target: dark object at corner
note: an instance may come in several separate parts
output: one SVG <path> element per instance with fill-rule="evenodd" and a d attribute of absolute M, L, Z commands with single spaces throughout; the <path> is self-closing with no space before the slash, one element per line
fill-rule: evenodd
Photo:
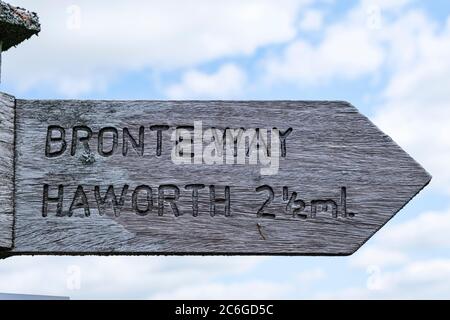
<path fill-rule="evenodd" d="M 19 44 L 34 35 L 37 35 L 40 31 L 40 26 L 39 19 L 36 13 L 30 12 L 24 9 L 12 6 L 0 0 L 0 42 L 2 42 L 1 51 L 6 51 L 10 48 Z"/>

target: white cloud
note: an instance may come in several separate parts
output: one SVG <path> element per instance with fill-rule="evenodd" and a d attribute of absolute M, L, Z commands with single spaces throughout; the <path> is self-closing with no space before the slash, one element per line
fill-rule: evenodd
<path fill-rule="evenodd" d="M 400 250 L 393 250 L 388 247 L 382 246 L 373 245 L 362 248 L 357 252 L 350 258 L 350 265 L 360 267 L 365 267 L 374 266 L 383 267 L 403 264 L 409 260 L 406 254 Z M 390 231 L 392 233 L 392 227 Z"/>
<path fill-rule="evenodd" d="M 387 1 L 367 1 L 363 0 L 345 14 L 343 18 L 322 28 L 321 36 L 318 41 L 308 41 L 301 37 L 289 43 L 279 55 L 265 57 L 262 61 L 266 74 L 266 80 L 270 83 L 281 81 L 296 83 L 300 86 L 309 85 L 322 86 L 338 80 L 356 80 L 366 76 L 377 79 L 381 73 L 391 69 L 395 70 L 412 62 L 415 56 L 416 48 L 420 44 L 417 36 L 428 34 L 433 31 L 433 22 L 429 20 L 423 12 L 405 7 L 409 0 Z M 303 21 L 318 19 L 309 18 Z M 320 15 L 319 11 L 312 15 Z"/>
<path fill-rule="evenodd" d="M 362 248 L 350 258 L 350 265 L 357 267 L 366 267 L 370 266 L 389 267 L 403 265 L 410 262 L 415 254 L 426 253 L 431 251 L 448 250 L 450 246 L 450 209 L 442 211 L 435 211 L 425 212 L 404 222 L 395 224 L 389 224 L 379 231 L 371 243 Z"/>
<path fill-rule="evenodd" d="M 319 282 L 327 277 L 326 272 L 320 268 L 304 269 L 296 276 L 290 279 L 279 280 L 275 281 L 270 279 L 249 280 L 245 279 L 239 282 L 221 282 L 215 281 L 199 283 L 193 283 L 162 291 L 150 296 L 149 299 L 185 299 L 188 297 L 190 299 L 284 299 L 297 298 L 304 295 L 309 296 L 312 288 Z"/>
<path fill-rule="evenodd" d="M 377 273 L 368 275 L 367 284 L 371 283 L 378 283 L 376 287 L 367 286 L 353 287 L 337 290 L 336 292 L 326 292 L 318 294 L 316 298 L 335 299 L 446 299 L 450 298 L 450 260 L 446 259 L 433 259 L 435 260 L 415 261 L 410 263 L 394 271 L 384 271 L 381 268 Z M 371 280 L 370 277 L 376 277 Z"/>
<path fill-rule="evenodd" d="M 299 85 L 322 85 L 336 79 L 354 80 L 364 75 L 376 73 L 385 60 L 385 52 L 376 37 L 375 33 L 366 26 L 366 13 L 361 10 L 356 10 L 358 14 L 351 12 L 345 20 L 326 27 L 323 34 L 323 39 L 317 44 L 298 39 L 287 46 L 280 56 L 266 58 L 263 62 L 268 82 L 285 81 L 295 82 Z"/>
<path fill-rule="evenodd" d="M 188 286 L 206 285 L 214 280 L 218 276 L 231 276 L 246 273 L 265 259 L 260 257 L 13 257 L 1 261 L 0 268 L 0 292 L 13 293 L 69 296 L 73 298 L 143 298 Z M 70 290 L 71 286 L 79 275 L 80 290 Z M 80 273 L 73 272 L 72 265 L 79 269 Z M 184 298 L 190 298 L 189 294 Z"/>
<path fill-rule="evenodd" d="M 443 212 L 426 212 L 410 220 L 400 224 L 393 225 L 386 229 L 379 238 L 378 243 L 383 246 L 404 251 L 409 250 L 450 249 L 450 209 Z"/>
<path fill-rule="evenodd" d="M 206 98 L 219 99 L 224 99 L 237 96 L 243 91 L 246 84 L 246 75 L 240 68 L 233 64 L 227 64 L 220 67 L 216 73 L 208 74 L 193 70 L 187 72 L 183 75 L 180 83 L 172 85 L 167 89 L 167 94 L 170 99 L 202 99 Z"/>
<path fill-rule="evenodd" d="M 450 54 L 450 22 L 442 32 L 415 34 L 415 41 L 414 56 L 409 63 L 395 72 L 385 91 L 386 102 L 378 109 L 374 118 L 375 123 L 383 130 L 390 135 L 428 169 L 433 176 L 432 185 L 437 190 L 446 193 L 450 193 L 450 171 L 448 167 L 450 160 L 450 109 L 447 104 L 450 99 L 450 62 L 448 58 Z"/>
<path fill-rule="evenodd" d="M 243 282 L 227 284 L 221 283 L 210 283 L 178 288 L 170 292 L 162 293 L 149 297 L 152 299 L 186 299 L 187 296 L 190 299 L 260 299 L 278 299 L 286 294 L 294 288 L 287 285 L 273 282 L 249 281 L 245 281 Z"/>
<path fill-rule="evenodd" d="M 332 292 L 318 294 L 322 298 L 356 298 L 360 299 L 369 298 L 450 298 L 450 259 L 437 257 L 436 252 L 445 252 L 450 246 L 450 241 L 448 236 L 450 232 L 450 209 L 442 212 L 426 212 L 408 221 L 388 226 L 379 232 L 371 245 L 360 249 L 355 255 L 351 257 L 349 262 L 351 267 L 367 268 L 367 282 L 358 286 L 342 289 Z M 433 258 L 424 260 L 425 255 Z M 422 257 L 419 261 L 418 257 Z"/>
<path fill-rule="evenodd" d="M 249 55 L 262 46 L 288 41 L 295 36 L 296 13 L 310 0 L 284 0 L 280 1 L 260 0 L 241 1 L 237 0 L 225 1 L 140 1 L 135 0 L 122 2 L 80 0 L 71 2 L 42 0 L 43 1 L 17 0 L 13 4 L 38 12 L 42 25 L 42 31 L 39 38 L 34 37 L 7 53 L 4 60 L 4 80 L 16 85 L 18 89 L 25 90 L 45 85 L 51 85 L 66 95 L 72 95 L 98 89 L 95 81 L 100 77 L 102 82 L 110 81 L 121 72 L 140 70 L 147 68 L 162 70 L 190 67 L 216 59 L 233 56 Z M 61 79 L 75 84 L 76 89 L 61 83 Z M 77 85 L 78 80 L 82 86 Z"/>
<path fill-rule="evenodd" d="M 337 78 L 342 79 L 353 80 L 364 74 L 376 71 L 380 66 L 384 58 L 382 50 L 373 44 L 366 36 L 365 31 L 348 28 L 338 26 L 334 29 L 329 29 L 328 39 L 317 48 L 301 39 L 291 44 L 284 52 L 281 59 L 275 58 L 266 62 L 267 72 L 271 82 L 279 80 L 292 81 L 298 81 L 299 84 L 307 84 L 318 85 L 323 84 Z"/>
<path fill-rule="evenodd" d="M 306 11 L 303 15 L 299 25 L 300 30 L 305 31 L 315 31 L 320 30 L 323 24 L 323 14 L 322 12 L 318 10 L 311 9 Z"/>
<path fill-rule="evenodd" d="M 325 279 L 327 275 L 325 271 L 323 269 L 319 268 L 313 268 L 315 269 L 306 270 L 302 271 L 297 277 L 300 286 L 309 286 L 321 280 Z"/>
<path fill-rule="evenodd" d="M 365 8 L 369 8 L 370 7 L 375 6 L 379 7 L 381 11 L 390 11 L 400 9 L 411 2 L 411 0 L 361 0 L 359 4 L 359 7 Z"/>

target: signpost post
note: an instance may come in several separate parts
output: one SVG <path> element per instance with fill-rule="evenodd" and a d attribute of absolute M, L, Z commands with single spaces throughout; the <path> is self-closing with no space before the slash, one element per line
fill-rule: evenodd
<path fill-rule="evenodd" d="M 354 252 L 390 219 L 430 181 L 430 176 L 423 168 L 349 103 L 340 101 L 118 101 L 22 100 L 0 93 L 0 253 L 3 257 L 25 254 L 193 254 L 348 255 Z M 4 48 L 10 46 L 7 35 L 0 33 Z"/>

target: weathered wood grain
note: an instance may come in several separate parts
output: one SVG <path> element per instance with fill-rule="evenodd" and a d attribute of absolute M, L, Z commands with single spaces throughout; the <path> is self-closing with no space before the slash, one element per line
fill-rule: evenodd
<path fill-rule="evenodd" d="M 14 188 L 14 125 L 15 101 L 14 97 L 1 93 L 0 94 L 0 249 L 10 249 L 13 245 L 13 234 Z"/>
<path fill-rule="evenodd" d="M 430 178 L 427 172 L 349 103 L 335 101 L 50 101 L 16 100 L 16 217 L 14 246 L 10 254 L 241 254 L 344 255 L 353 253 L 428 183 Z M 191 126 L 201 120 L 204 128 L 278 128 L 283 131 L 293 128 L 286 140 L 286 155 L 280 159 L 279 172 L 275 175 L 261 175 L 261 165 L 218 165 L 196 164 L 175 165 L 171 160 L 171 133 L 179 126 Z M 64 127 L 67 148 L 63 154 L 50 158 L 45 149 L 49 125 Z M 128 185 L 122 209 L 114 212 L 108 202 L 98 208 L 96 189 L 104 196 L 109 186 L 113 186 L 119 199 L 124 185 Z M 89 127 L 93 132 L 88 148 L 79 144 L 74 150 L 71 142 L 75 126 Z M 98 137 L 110 134 L 111 127 L 118 129 L 117 151 L 112 155 L 107 155 L 112 144 L 104 145 L 103 155 L 98 150 Z M 89 217 L 83 208 L 69 211 L 78 186 L 83 186 L 89 206 Z M 138 138 L 141 125 L 143 129 L 144 147 L 128 143 L 128 155 L 123 155 L 123 129 L 127 128 L 132 136 Z M 59 215 L 56 203 L 50 201 L 43 217 L 43 199 L 46 194 L 52 198 L 58 197 L 58 185 L 63 186 L 63 204 Z M 174 196 L 173 186 L 178 187 L 179 193 L 176 209 L 157 192 Z M 215 197 L 224 199 L 226 187 L 230 196 L 229 210 L 225 211 L 225 203 L 211 201 L 212 185 Z M 152 189 L 153 210 L 145 213 L 145 193 Z M 201 184 L 196 201 L 199 209 L 194 211 L 192 184 Z M 139 189 L 138 212 L 133 206 L 133 191 Z M 329 200 L 335 201 L 337 210 L 323 204 Z M 305 202 L 303 210 L 293 211 L 300 206 L 299 198 Z M 271 202 L 261 212 L 260 207 L 270 198 Z M 211 204 L 215 204 L 215 215 L 211 217 Z M 157 144 L 158 134 L 162 140 L 161 149 Z M 346 202 L 340 200 L 345 190 Z M 283 197 L 283 187 L 288 188 Z M 320 204 L 314 211 L 314 204 Z"/>

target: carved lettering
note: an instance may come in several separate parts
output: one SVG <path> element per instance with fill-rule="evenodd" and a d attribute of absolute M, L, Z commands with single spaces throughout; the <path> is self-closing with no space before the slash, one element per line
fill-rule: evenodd
<path fill-rule="evenodd" d="M 132 203 L 133 209 L 138 215 L 143 216 L 147 215 L 148 213 L 152 211 L 153 207 L 153 197 L 152 188 L 146 185 L 141 185 L 136 188 L 133 193 L 132 198 Z M 140 194 L 145 194 L 145 204 L 144 209 L 141 208 L 139 202 L 139 198 Z"/>
<path fill-rule="evenodd" d="M 84 147 L 84 151 L 90 151 L 89 142 L 91 138 L 93 133 L 91 129 L 89 127 L 85 126 L 77 126 L 73 128 L 72 136 L 71 155 L 74 156 L 76 155 L 78 144 L 81 143 Z M 79 136 L 81 132 L 85 132 L 83 136 Z"/>
<path fill-rule="evenodd" d="M 89 205 L 86 194 L 82 186 L 78 186 L 73 199 L 72 203 L 71 203 L 68 215 L 71 217 L 73 215 L 73 211 L 77 209 L 84 209 L 85 216 L 88 217 L 90 216 L 90 210 Z"/>
<path fill-rule="evenodd" d="M 265 193 L 266 197 L 255 213 L 257 218 L 265 218 L 278 219 L 276 212 L 280 212 L 280 202 L 285 203 L 284 210 L 287 214 L 281 218 L 289 217 L 297 219 L 317 218 L 319 213 L 329 213 L 332 218 L 353 218 L 355 213 L 347 212 L 347 187 L 341 187 L 339 200 L 327 199 L 311 199 L 308 205 L 306 200 L 300 199 L 297 192 L 290 192 L 289 187 L 285 186 L 277 190 L 268 185 L 263 185 L 254 189 L 254 198 L 249 194 L 241 194 L 240 198 L 250 202 L 257 201 L 256 193 Z M 96 203 L 99 216 L 108 215 L 119 217 L 122 210 L 130 211 L 140 216 L 146 216 L 151 213 L 154 207 L 153 188 L 149 185 L 140 185 L 134 188 L 129 196 L 129 184 L 122 185 L 120 197 L 116 193 L 117 188 L 110 184 L 102 195 L 100 185 L 91 187 L 95 197 L 89 201 L 86 191 L 88 187 L 79 185 L 74 193 L 67 216 L 71 217 L 75 209 L 83 209 L 86 217 L 91 215 L 90 203 Z M 183 196 L 179 186 L 171 184 L 160 185 L 156 187 L 157 193 L 157 215 L 162 217 L 165 213 L 165 206 L 169 205 L 175 217 L 179 217 L 184 212 L 190 212 L 193 217 L 199 217 L 200 191 L 204 189 L 205 184 L 185 184 Z M 217 205 L 223 206 L 223 216 L 231 217 L 231 186 L 223 186 L 223 197 L 217 196 L 217 189 L 215 185 L 209 185 L 209 216 L 214 217 L 218 214 Z M 56 216 L 63 216 L 64 186 L 59 184 L 56 188 L 47 184 L 43 185 L 42 216 L 47 217 L 49 213 L 48 207 L 51 202 L 56 204 Z M 190 209 L 185 205 L 188 198 L 190 202 Z M 306 207 L 311 208 L 308 212 Z M 185 192 L 190 191 L 190 195 Z M 57 193 L 57 195 L 49 195 Z"/>
<path fill-rule="evenodd" d="M 59 126 L 49 126 L 47 132 L 46 140 L 45 153 L 46 157 L 50 158 L 57 157 L 61 155 L 65 152 L 67 147 L 67 143 L 65 139 L 65 129 Z M 59 148 L 55 150 L 52 149 L 52 147 L 55 143 L 59 143 Z M 60 134 L 56 138 L 54 134 L 56 132 Z"/>
<path fill-rule="evenodd" d="M 51 202 L 55 202 L 57 203 L 57 207 L 56 216 L 62 216 L 63 204 L 64 187 L 61 185 L 58 186 L 58 193 L 57 197 L 50 197 L 49 194 L 49 185 L 45 184 L 43 188 L 43 196 L 42 215 L 43 217 L 47 217 L 48 213 L 48 203 Z"/>
<path fill-rule="evenodd" d="M 123 187 L 121 195 L 118 201 L 113 185 L 110 185 L 107 190 L 106 194 L 102 198 L 100 191 L 100 187 L 95 185 L 94 193 L 95 191 L 95 196 L 100 216 L 105 213 L 105 207 L 106 203 L 110 203 L 113 208 L 114 215 L 118 217 L 122 208 L 124 204 L 126 195 L 129 187 L 126 185 Z"/>

